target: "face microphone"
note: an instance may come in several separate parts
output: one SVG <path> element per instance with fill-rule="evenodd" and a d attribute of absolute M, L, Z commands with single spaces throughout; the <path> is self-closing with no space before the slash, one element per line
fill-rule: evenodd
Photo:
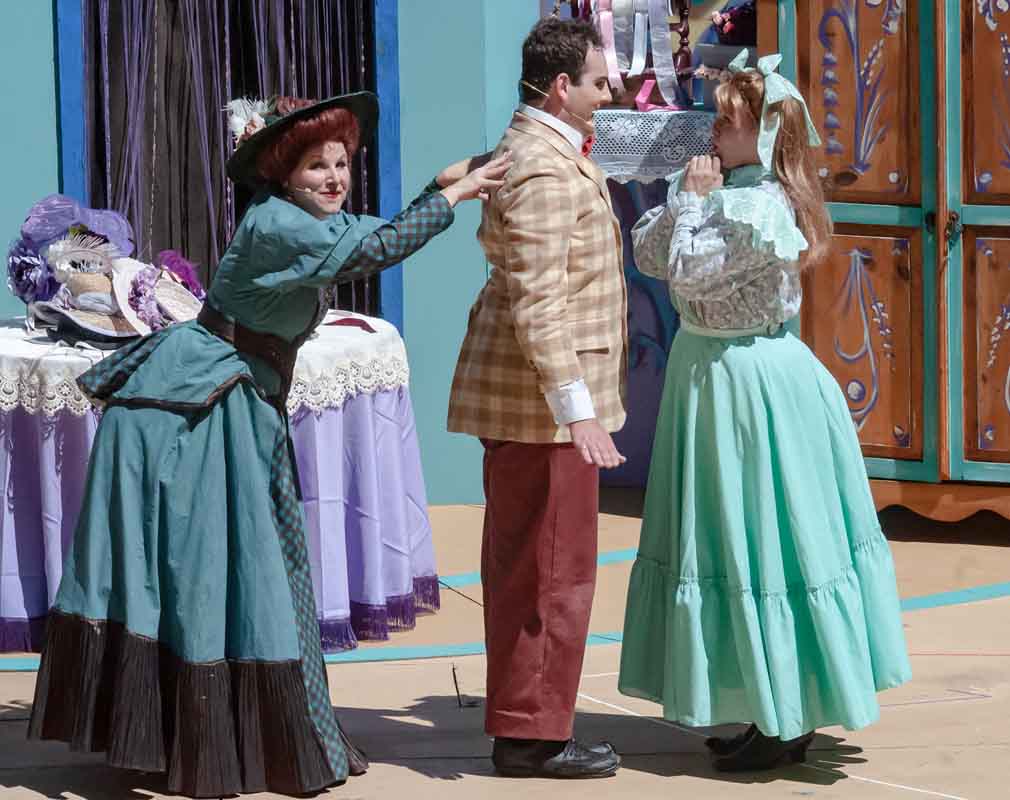
<path fill-rule="evenodd" d="M 575 118 L 580 120 L 590 128 L 593 128 L 593 122 L 578 114 L 563 107 L 562 108 L 566 113 Z M 533 85 L 522 79 L 520 83 L 524 86 L 533 91 L 538 93 L 544 97 L 549 99 L 550 95 Z"/>

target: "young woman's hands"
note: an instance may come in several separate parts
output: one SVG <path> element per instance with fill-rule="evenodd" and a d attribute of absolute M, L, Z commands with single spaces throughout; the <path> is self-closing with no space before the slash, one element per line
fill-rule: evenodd
<path fill-rule="evenodd" d="M 723 187 L 723 177 L 721 171 L 720 159 L 715 156 L 704 155 L 691 158 L 681 187 L 681 191 L 694 193 L 701 197 L 705 197 L 713 191 Z"/>

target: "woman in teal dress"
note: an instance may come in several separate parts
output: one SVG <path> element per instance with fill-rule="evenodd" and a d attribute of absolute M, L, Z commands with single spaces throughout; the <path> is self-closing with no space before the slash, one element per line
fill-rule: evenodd
<path fill-rule="evenodd" d="M 367 92 L 314 103 L 283 98 L 271 103 L 233 102 L 232 128 L 240 142 L 227 167 L 231 179 L 260 186 L 214 276 L 203 311 L 196 321 L 170 327 L 122 348 L 80 378 L 80 387 L 105 410 L 94 442 L 80 517 L 52 613 L 38 677 L 29 737 L 68 741 L 75 750 L 105 751 L 109 765 L 151 772 L 167 771 L 169 791 L 199 798 L 265 790 L 303 795 L 364 771 L 367 761 L 345 738 L 330 705 L 285 406 L 297 349 L 325 314 L 324 289 L 400 262 L 452 223 L 454 203 L 492 191 L 508 164 L 493 161 L 442 189 L 434 182 L 405 210 L 390 221 L 340 211 L 350 187 L 349 161 L 375 125 L 378 101 Z"/>
<path fill-rule="evenodd" d="M 782 325 L 798 313 L 801 297 L 800 271 L 821 261 L 829 247 L 831 229 L 811 149 L 820 142 L 798 89 L 775 72 L 779 56 L 761 59 L 757 70 L 745 69 L 746 51 L 730 66 L 731 79 L 717 89 L 716 151 L 729 172 L 724 186 L 718 157 L 695 158 L 685 174 L 673 176 L 667 205 L 649 211 L 632 230 L 638 269 L 667 281 L 682 323 L 670 353 L 648 484 L 640 545 L 629 588 L 619 683 L 622 693 L 662 703 L 665 718 L 692 726 L 752 722 L 741 736 L 708 739 L 718 769 L 729 771 L 770 768 L 786 760 L 801 761 L 817 727 L 837 724 L 856 730 L 878 719 L 877 692 L 910 679 L 891 552 L 878 522 L 854 425 L 837 382 L 804 344 Z"/>

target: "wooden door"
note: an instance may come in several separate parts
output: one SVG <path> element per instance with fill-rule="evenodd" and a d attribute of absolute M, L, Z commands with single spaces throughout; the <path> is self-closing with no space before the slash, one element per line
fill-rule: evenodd
<path fill-rule="evenodd" d="M 824 143 L 820 153 L 820 173 L 825 182 L 836 227 L 831 259 L 805 274 L 801 335 L 840 382 L 860 438 L 871 476 L 919 480 L 938 480 L 936 325 L 936 238 L 933 223 L 936 204 L 936 156 L 933 39 L 935 27 L 931 0 L 880 0 L 812 0 L 797 4 L 795 36 L 799 83 Z"/>
<path fill-rule="evenodd" d="M 1010 8 L 998 0 L 947 0 L 948 117 L 949 137 L 948 172 L 951 185 L 951 210 L 958 216 L 951 220 L 952 243 L 948 281 L 948 372 L 951 378 L 951 477 L 959 479 L 1010 481 Z"/>

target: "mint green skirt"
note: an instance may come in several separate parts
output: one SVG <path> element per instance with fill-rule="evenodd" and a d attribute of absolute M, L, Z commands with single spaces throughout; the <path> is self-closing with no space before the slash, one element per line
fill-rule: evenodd
<path fill-rule="evenodd" d="M 907 682 L 910 674 L 891 553 L 877 518 L 855 429 L 837 382 L 800 340 L 790 333 L 722 340 L 680 332 L 673 343 L 655 438 L 639 551 L 629 586 L 619 684 L 621 693 L 661 703 L 665 718 L 695 727 L 753 721 L 766 735 L 792 738 L 819 727 L 838 724 L 852 731 L 878 719 L 877 692 Z"/>

